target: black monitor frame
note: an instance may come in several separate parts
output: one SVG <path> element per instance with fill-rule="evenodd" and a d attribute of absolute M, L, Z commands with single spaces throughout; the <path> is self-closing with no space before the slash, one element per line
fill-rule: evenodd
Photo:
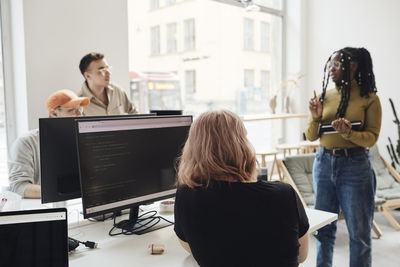
<path fill-rule="evenodd" d="M 40 151 L 41 197 L 42 203 L 47 203 L 64 201 L 81 197 L 77 152 L 75 130 L 75 120 L 78 118 L 97 118 L 101 119 L 106 118 L 112 118 L 145 117 L 154 116 L 157 114 L 152 113 L 148 114 L 113 115 L 103 116 L 71 117 L 49 118 L 39 118 L 39 125 Z"/>
<path fill-rule="evenodd" d="M 179 115 L 183 115 L 183 111 L 181 110 L 157 110 L 154 109 L 150 110 L 150 113 L 154 113 L 158 116 L 168 116 Z"/>
<path fill-rule="evenodd" d="M 90 202 L 90 190 L 94 188 L 87 188 L 85 179 L 88 179 L 83 172 L 89 168 L 83 165 L 81 153 L 85 149 L 79 145 L 82 144 L 86 144 L 82 135 L 86 133 L 79 133 L 79 128 L 80 122 L 82 127 L 91 125 L 84 124 L 84 122 L 92 123 L 95 122 L 103 122 L 111 119 L 110 118 L 104 119 L 95 119 L 81 118 L 76 120 L 76 126 L 75 126 L 77 142 L 79 165 L 79 169 L 81 181 L 83 213 L 84 218 L 88 218 L 108 213 L 122 210 L 127 208 L 131 208 L 130 219 L 127 225 L 131 226 L 135 224 L 137 218 L 139 205 L 145 204 L 175 196 L 176 190 L 176 184 L 174 184 L 173 190 L 164 191 L 159 195 L 156 193 L 138 193 L 134 197 L 126 196 L 126 199 L 101 200 L 104 202 L 94 207 L 86 202 Z M 177 158 L 186 141 L 189 131 L 193 119 L 191 115 L 186 115 L 182 116 L 168 116 L 145 118 L 129 118 L 129 120 L 133 120 L 136 122 L 145 122 L 142 120 L 150 120 L 158 125 L 171 119 L 177 121 L 175 118 L 180 119 L 187 124 L 182 127 L 185 127 L 185 137 L 181 144 L 179 144 L 179 151 L 175 158 Z M 96 184 L 96 188 L 100 188 L 107 185 Z M 111 120 L 124 120 L 124 118 L 114 118 Z M 152 130 L 155 128 L 144 128 L 144 130 Z M 169 128 L 175 128 L 179 126 L 172 126 Z M 157 128 L 164 128 L 162 127 L 154 127 Z M 117 194 L 120 198 L 122 197 L 118 194 Z M 116 194 L 112 196 L 115 198 Z M 107 132 L 113 132 L 112 130 Z"/>
<path fill-rule="evenodd" d="M 1 241 L 0 248 L 4 257 L 1 260 L 2 266 L 15 266 L 17 257 L 23 257 L 21 264 L 28 262 L 29 266 L 53 266 L 68 267 L 68 221 L 66 208 L 52 208 L 50 209 L 40 209 L 0 212 L 0 239 Z"/>

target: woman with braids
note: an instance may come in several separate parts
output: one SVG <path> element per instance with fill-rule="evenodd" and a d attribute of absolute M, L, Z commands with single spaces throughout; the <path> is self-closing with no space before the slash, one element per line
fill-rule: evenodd
<path fill-rule="evenodd" d="M 308 233 L 309 223 L 303 206 L 294 189 L 288 184 L 277 182 L 256 181 L 256 166 L 257 162 L 255 152 L 246 135 L 246 130 L 239 116 L 227 110 L 207 111 L 200 115 L 191 126 L 179 165 L 178 180 L 179 186 L 176 193 L 175 210 L 175 224 L 174 229 L 182 245 L 196 260 L 203 267 L 265 266 L 282 267 L 295 267 L 306 259 L 308 250 Z"/>
<path fill-rule="evenodd" d="M 366 267 L 371 266 L 371 233 L 374 211 L 374 199 L 376 184 L 375 175 L 369 159 L 368 148 L 375 144 L 379 135 L 381 124 L 381 107 L 376 88 L 371 56 L 365 48 L 357 48 L 347 47 L 333 53 L 329 58 L 324 68 L 323 91 L 317 100 L 316 93 L 309 103 L 311 117 L 305 132 L 307 139 L 312 141 L 320 138 L 321 148 L 317 151 L 313 169 L 315 196 L 315 208 L 321 210 L 337 213 L 342 212 L 346 222 L 350 238 L 350 267 Z M 332 261 L 336 230 L 336 222 L 318 230 L 317 238 L 317 267 L 332 266 Z M 319 124 L 332 124 L 337 133 L 319 135 Z M 350 121 L 361 121 L 361 126 L 359 130 L 352 130 Z M 326 90 L 330 77 L 337 87 L 330 90 Z"/>

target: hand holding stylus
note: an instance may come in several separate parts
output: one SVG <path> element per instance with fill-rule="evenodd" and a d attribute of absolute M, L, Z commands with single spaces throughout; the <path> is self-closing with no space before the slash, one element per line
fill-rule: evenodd
<path fill-rule="evenodd" d="M 314 91 L 314 97 L 310 99 L 309 104 L 309 109 L 314 120 L 315 119 L 321 119 L 322 117 L 323 107 L 322 103 L 317 97 L 315 90 Z"/>

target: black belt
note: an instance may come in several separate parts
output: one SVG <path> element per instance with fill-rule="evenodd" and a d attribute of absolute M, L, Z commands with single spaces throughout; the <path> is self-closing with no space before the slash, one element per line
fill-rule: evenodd
<path fill-rule="evenodd" d="M 327 153 L 332 155 L 335 156 L 341 156 L 345 155 L 347 156 L 355 153 L 364 152 L 366 151 L 366 148 L 362 147 L 347 148 L 343 148 L 331 149 L 325 147 L 321 147 L 323 152 L 323 153 Z"/>

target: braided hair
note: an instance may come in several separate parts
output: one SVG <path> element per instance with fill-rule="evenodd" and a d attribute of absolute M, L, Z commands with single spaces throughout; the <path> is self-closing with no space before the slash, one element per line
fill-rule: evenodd
<path fill-rule="evenodd" d="M 342 49 L 334 52 L 328 59 L 324 67 L 324 75 L 322 85 L 322 93 L 319 100 L 323 103 L 325 98 L 326 91 L 329 81 L 330 76 L 328 68 L 330 62 L 334 54 L 338 53 L 340 56 L 342 75 L 341 83 L 339 86 L 341 97 L 340 102 L 335 117 L 338 118 L 344 118 L 350 97 L 351 85 L 350 74 L 351 76 L 350 67 L 350 62 L 358 62 L 358 67 L 355 73 L 355 78 L 360 88 L 360 96 L 368 98 L 370 93 L 375 93 L 377 92 L 373 70 L 372 60 L 370 54 L 366 48 L 360 48 L 346 47 Z"/>

